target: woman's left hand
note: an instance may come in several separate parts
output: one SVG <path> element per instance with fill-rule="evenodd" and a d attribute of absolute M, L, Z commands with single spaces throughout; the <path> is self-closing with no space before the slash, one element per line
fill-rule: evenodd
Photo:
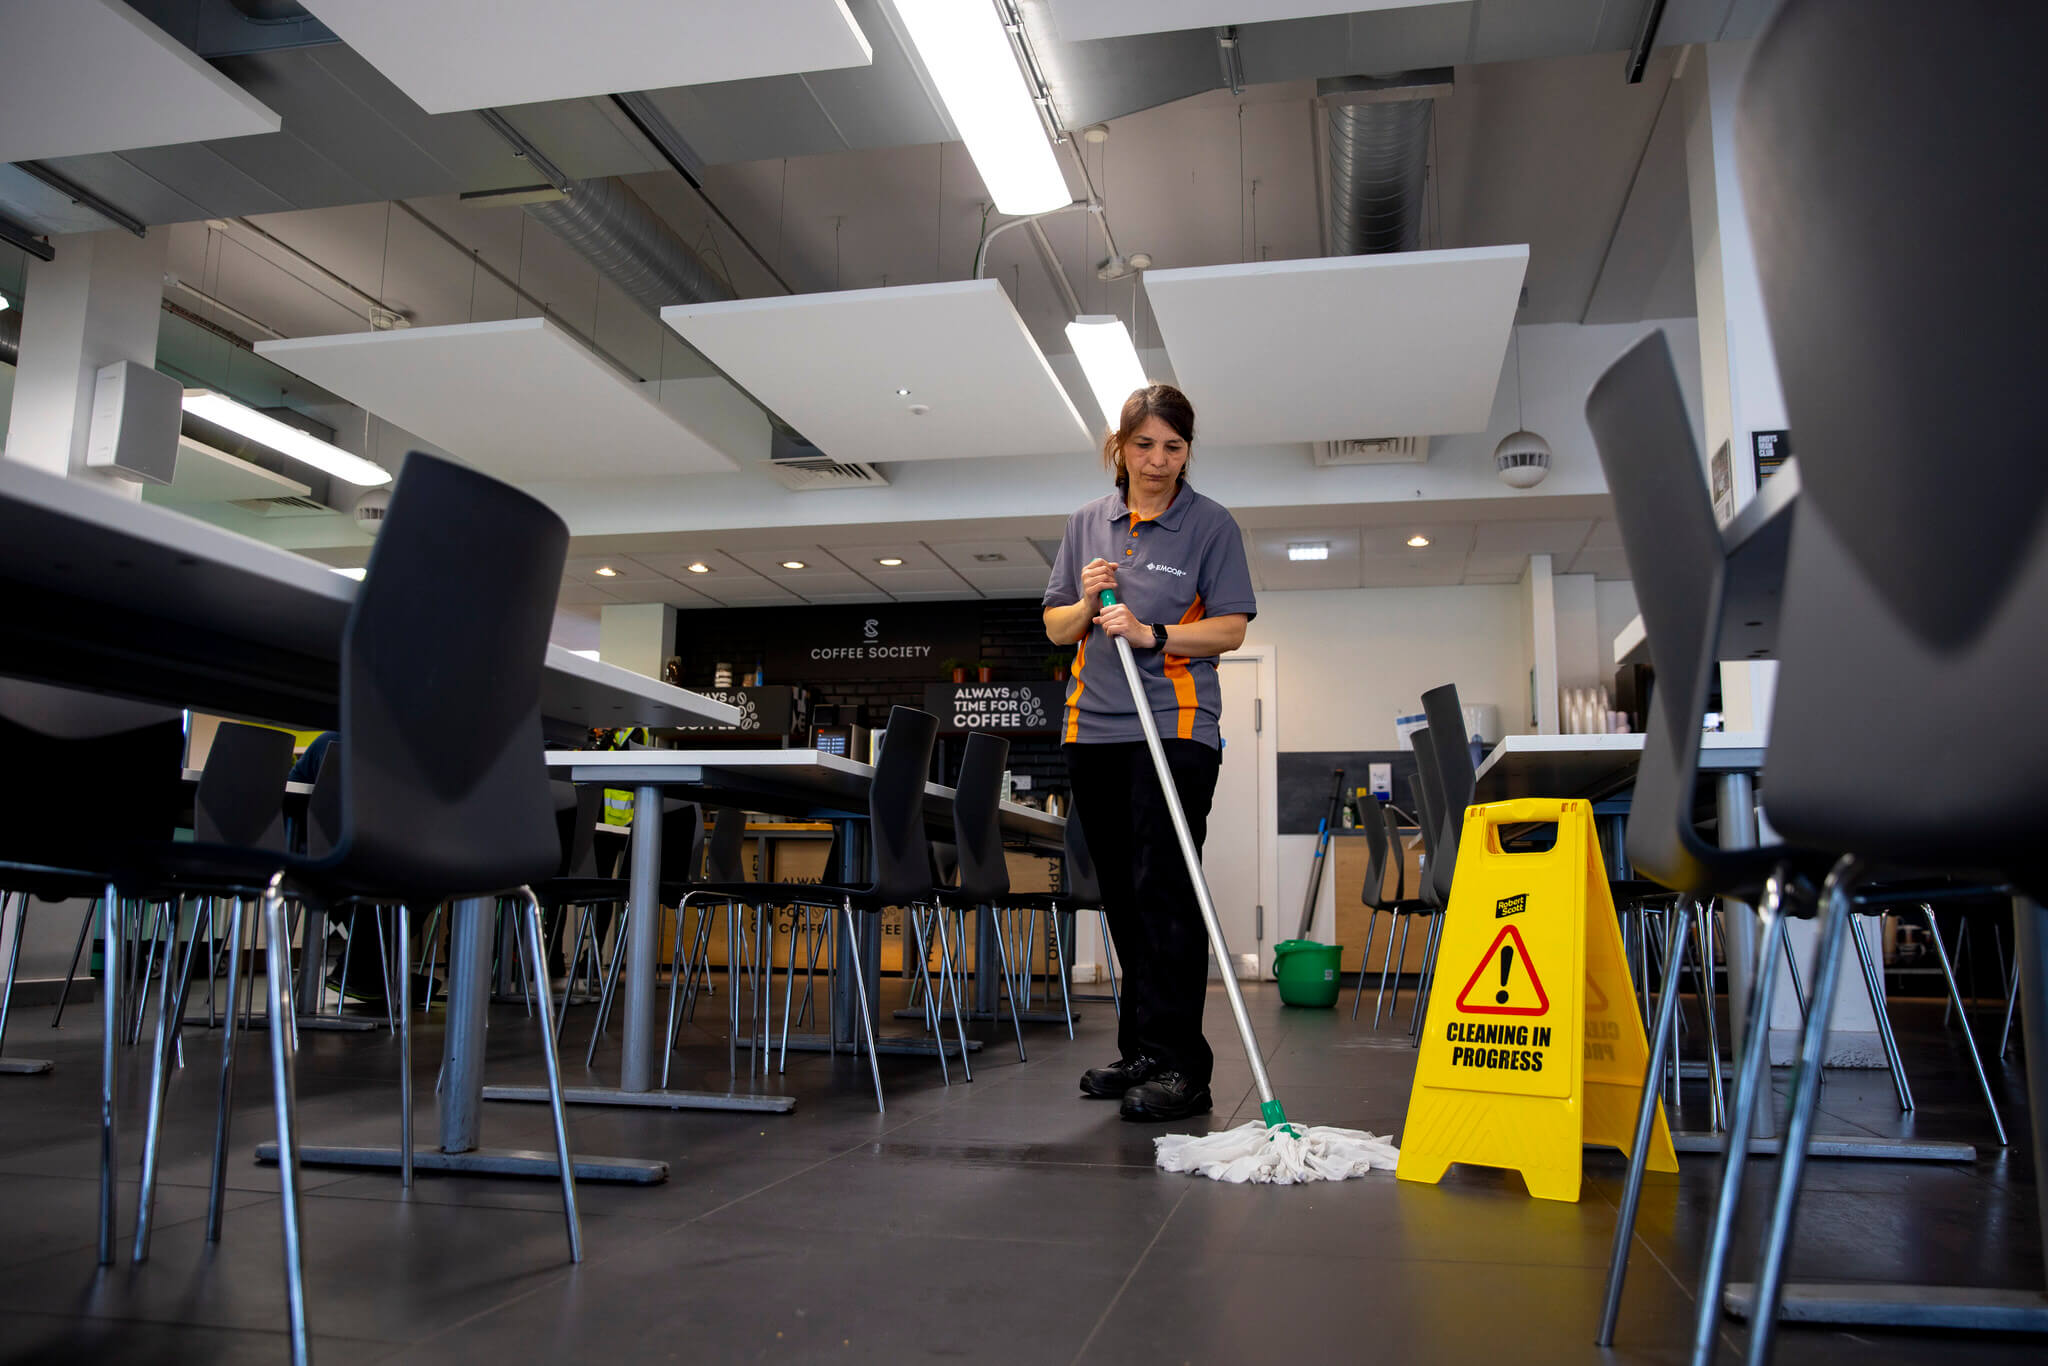
<path fill-rule="evenodd" d="M 1094 624 L 1110 636 L 1126 638 L 1135 648 L 1144 649 L 1154 648 L 1156 641 L 1149 626 L 1139 621 L 1124 603 L 1116 603 L 1104 609 L 1092 619 Z"/>

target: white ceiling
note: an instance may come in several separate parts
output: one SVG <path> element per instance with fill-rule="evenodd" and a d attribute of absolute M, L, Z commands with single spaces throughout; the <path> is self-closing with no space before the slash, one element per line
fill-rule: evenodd
<path fill-rule="evenodd" d="M 597 479 L 728 471 L 737 466 L 730 452 L 751 434 L 756 453 L 766 453 L 766 421 L 719 380 L 639 384 L 625 378 L 550 320 L 537 317 L 382 332 L 363 332 L 257 343 L 257 353 L 496 476 L 512 480 L 571 477 Z"/>
<path fill-rule="evenodd" d="M 1089 432 L 1000 283 L 992 279 L 674 306 L 662 310 L 662 319 L 716 366 L 835 460 L 867 462 L 1079 453 L 1091 447 Z"/>
<path fill-rule="evenodd" d="M 1049 0 L 1055 25 L 1063 41 L 1074 42 L 1110 37 L 1401 8 L 1437 3 L 1441 0 L 1209 0 Z"/>
<path fill-rule="evenodd" d="M 0 118 L 0 163 L 76 156 L 275 132 L 281 125 L 281 116 L 118 0 L 9 0 L 0 10 L 0 90 L 5 92 L 5 116 Z"/>
<path fill-rule="evenodd" d="M 1487 521 L 1436 520 L 1426 508 L 1410 521 L 1245 528 L 1244 537 L 1255 583 L 1261 591 L 1519 583 L 1531 554 L 1549 554 L 1556 573 L 1592 574 L 1603 579 L 1629 578 L 1614 522 L 1606 518 Z M 1319 561 L 1289 560 L 1289 545 L 1328 545 L 1329 558 Z M 1406 541 L 1419 534 L 1429 541 L 1425 547 L 1410 547 Z"/>
<path fill-rule="evenodd" d="M 1202 396 L 1202 440 L 1231 444 L 1471 432 L 1486 428 L 1528 258 L 1526 246 L 1502 246 L 1151 271 L 1144 288 L 1181 386 Z"/>
<path fill-rule="evenodd" d="M 234 500 L 307 496 L 311 487 L 181 435 L 173 482 L 168 485 L 143 487 L 145 501 L 172 505 L 218 503 Z"/>
<path fill-rule="evenodd" d="M 867 65 L 873 54 L 843 0 L 590 0 L 567 6 L 556 0 L 304 0 L 309 10 L 430 114 Z"/>

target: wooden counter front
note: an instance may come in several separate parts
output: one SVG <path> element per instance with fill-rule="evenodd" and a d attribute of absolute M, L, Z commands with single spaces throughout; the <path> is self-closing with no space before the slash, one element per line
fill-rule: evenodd
<path fill-rule="evenodd" d="M 1336 938 L 1343 947 L 1341 970 L 1346 973 L 1358 973 L 1371 914 L 1360 896 L 1370 857 L 1368 841 L 1359 834 L 1331 838 L 1331 875 L 1334 879 Z M 1379 917 L 1371 949 L 1371 972 L 1376 980 L 1392 943 L 1399 938 L 1399 919 L 1382 913 Z M 1427 937 L 1428 919 L 1415 916 L 1416 923 L 1410 927 L 1406 953 L 1396 970 L 1413 974 L 1421 969 Z M 1416 897 L 1419 884 L 1420 842 L 1412 836 L 1402 838 L 1406 895 Z M 1388 868 L 1383 894 L 1390 899 L 1396 892 L 1395 869 Z"/>

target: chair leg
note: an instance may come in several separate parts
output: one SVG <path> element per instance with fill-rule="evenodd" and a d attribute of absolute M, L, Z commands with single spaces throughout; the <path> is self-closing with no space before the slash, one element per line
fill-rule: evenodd
<path fill-rule="evenodd" d="M 1950 959 L 1945 950 L 1932 906 L 1923 904 L 1922 909 L 1925 916 L 1955 1011 L 1961 1023 L 1965 1046 L 2001 1147 L 2008 1146 L 2008 1138 L 1984 1069 L 1967 1015 L 1963 1010 L 1962 999 Z"/>
<path fill-rule="evenodd" d="M 683 1002 L 681 967 L 689 898 L 687 892 L 677 908 L 675 934 L 672 948 L 670 1000 L 663 1058 L 662 1089 L 668 1089 L 671 1064 L 675 1050 Z M 569 990 L 573 985 L 574 974 L 573 966 L 565 983 L 564 1010 Z M 699 913 L 708 916 L 708 909 Z M 694 971 L 694 957 L 690 965 Z"/>
<path fill-rule="evenodd" d="M 1409 1030 L 1412 1045 L 1419 1048 L 1428 996 L 1433 985 L 1437 953 L 1440 944 L 1444 915 L 1437 914 L 1430 917 L 1430 928 L 1426 938 L 1425 955 L 1413 1000 Z"/>
<path fill-rule="evenodd" d="M 1679 996 L 1674 980 L 1659 1003 L 1650 1050 L 1642 1084 L 1628 1168 L 1610 1256 L 1602 1316 L 1595 1343 L 1603 1348 L 1611 1345 L 1622 1296 L 1645 1171 L 1647 1167 L 1659 1094 L 1658 1079 L 1672 1041 Z M 1675 910 L 1668 918 L 1666 962 L 1672 962 L 1683 950 L 1684 916 Z"/>
<path fill-rule="evenodd" d="M 274 969 L 266 972 L 268 1033 L 277 1139 L 277 1160 L 283 1228 L 284 1260 L 293 1366 L 304 1366 L 311 1358 L 304 1275 L 295 1103 L 295 1068 L 288 1020 L 291 1004 L 287 996 L 286 975 Z M 274 951 L 287 942 L 288 933 L 281 890 L 282 873 L 273 877 L 263 896 L 265 931 Z"/>
<path fill-rule="evenodd" d="M 930 989 L 930 946 L 927 935 L 927 908 L 914 905 L 909 910 L 911 936 L 916 952 L 917 976 L 912 979 L 911 994 L 921 1008 L 926 1031 L 938 1038 L 940 1030 L 939 1008 Z M 907 970 L 911 960 L 906 951 L 905 966 Z"/>
<path fill-rule="evenodd" d="M 405 904 L 396 907 L 399 974 L 399 1031 L 401 1074 L 401 1168 L 402 1188 L 410 1189 L 413 1183 L 414 1167 L 412 1044 L 410 909 Z M 548 1015 L 544 994 L 541 1015 Z"/>
<path fill-rule="evenodd" d="M 167 962 L 160 986 L 160 999 L 154 1054 L 148 1119 L 145 1134 L 140 1187 L 131 1260 L 139 1264 L 148 1258 L 162 1119 L 167 1088 L 172 1029 L 177 1009 L 182 1005 L 183 989 L 178 990 L 175 1001 L 172 992 L 173 975 Z M 183 902 L 181 897 L 176 903 L 172 924 L 173 943 Z M 186 965 L 189 970 L 191 956 L 188 950 Z"/>
<path fill-rule="evenodd" d="M 219 1242 L 223 1217 L 228 1145 L 231 1127 L 236 1041 L 241 1022 L 238 1016 L 237 1001 L 244 962 L 245 898 L 238 896 L 233 899 L 229 931 L 230 940 L 227 985 L 216 1121 L 216 1135 L 212 1160 L 207 1231 L 208 1242 Z"/>
<path fill-rule="evenodd" d="M 1354 1004 L 1351 1019 L 1356 1022 L 1362 998 L 1373 939 L 1380 910 L 1375 907 L 1371 908 L 1364 948 L 1361 958 L 1357 985 L 1354 995 Z"/>
<path fill-rule="evenodd" d="M 942 972 L 953 1006 L 953 1014 L 963 1067 L 963 1075 L 968 1082 L 972 1082 L 971 1063 L 964 1028 L 961 981 L 954 973 L 954 961 L 946 928 L 946 908 L 938 902 L 935 915 L 940 943 Z M 964 912 L 957 922 L 964 956 Z M 943 1034 L 939 1038 L 941 1057 L 945 1056 Z"/>
<path fill-rule="evenodd" d="M 869 1062 L 879 1113 L 885 1111 L 873 1025 L 864 983 L 864 974 L 861 963 L 860 936 L 854 918 L 855 914 L 850 898 L 843 903 L 845 932 L 842 942 L 847 959 L 852 965 L 855 978 L 855 993 L 858 1000 L 866 1042 Z"/>
<path fill-rule="evenodd" d="M 372 909 L 376 927 L 381 982 L 384 989 L 384 1002 L 387 1018 L 387 1033 L 396 1034 L 397 1020 L 392 1008 L 392 996 L 390 970 L 390 951 L 385 930 L 384 917 L 385 907 L 379 906 Z M 529 1014 L 531 1006 L 529 997 Z"/>
<path fill-rule="evenodd" d="M 2016 943 L 2016 952 L 2007 985 L 2008 1001 L 1996 1056 L 2002 1060 L 2008 1055 L 2012 1028 L 2018 996 L 2019 958 Z"/>
<path fill-rule="evenodd" d="M 1751 1366 L 1766 1366 L 1771 1356 L 1784 1280 L 1786 1255 L 1794 1225 L 1802 1177 L 1819 1094 L 1818 1082 L 1824 1061 L 1844 937 L 1852 918 L 1851 892 L 1861 870 L 1858 861 L 1852 855 L 1839 860 L 1826 881 L 1819 906 L 1819 933 L 1811 1011 L 1802 1036 L 1791 1111 L 1781 1154 L 1773 1205 L 1759 1257 L 1748 1357 Z"/>
<path fill-rule="evenodd" d="M 727 939 L 728 943 L 727 984 L 729 1026 L 729 1076 L 736 1084 L 738 1055 L 737 1042 L 740 1030 L 739 993 L 737 984 L 739 979 L 739 941 L 741 909 L 738 905 L 727 905 Z"/>
<path fill-rule="evenodd" d="M 614 949 L 593 1023 L 590 1041 L 586 1051 L 586 1069 L 592 1065 L 597 1041 L 605 1031 L 623 960 L 632 908 L 629 904 L 615 918 Z"/>
<path fill-rule="evenodd" d="M 1060 984 L 1063 1011 L 1070 1040 L 1075 1037 L 1074 1019 L 1068 985 L 1068 973 L 1065 942 L 1061 927 L 1061 913 L 1054 909 L 1052 913 L 1051 929 L 1056 972 Z"/>
<path fill-rule="evenodd" d="M 778 1076 L 786 1073 L 787 1047 L 796 976 L 796 923 L 794 918 L 799 909 L 793 907 L 791 928 L 788 938 L 788 960 L 786 965 L 784 1005 L 780 1044 L 777 1061 Z M 806 940 L 810 939 L 811 907 L 801 907 Z"/>
<path fill-rule="evenodd" d="M 806 909 L 806 941 L 807 957 L 804 995 L 799 1008 L 799 1018 L 815 1022 L 814 986 L 819 953 L 824 941 L 824 932 L 829 925 L 831 918 L 829 908 L 822 908 L 814 924 L 810 909 Z"/>
<path fill-rule="evenodd" d="M 566 1228 L 572 1264 L 583 1260 L 579 1215 L 576 1201 L 574 1164 L 566 1130 L 566 1116 L 557 1046 L 551 1018 L 545 1009 L 539 1013 L 543 1033 L 542 1052 L 548 1077 L 551 1116 L 556 1144 Z M 538 902 L 529 889 L 522 888 L 527 928 L 527 944 L 536 980 L 546 982 L 546 951 Z"/>
<path fill-rule="evenodd" d="M 1121 1008 L 1117 969 L 1106 916 L 1098 910 L 1098 926 L 1104 953 L 1104 963 L 1108 972 L 1114 1012 L 1120 1020 Z"/>
<path fill-rule="evenodd" d="M 1760 922 L 1750 998 L 1745 1015 L 1747 1023 L 1723 1147 L 1722 1170 L 1696 1297 L 1696 1317 L 1691 1359 L 1693 1366 L 1710 1366 L 1715 1352 L 1727 1266 L 1749 1147 L 1749 1137 L 1759 1093 L 1767 1091 L 1770 1011 L 1777 974 L 1769 970 L 1785 932 L 1785 882 L 1782 870 L 1771 875 L 1757 912 Z"/>
<path fill-rule="evenodd" d="M 923 985 L 926 1026 L 937 1045 L 943 1084 L 950 1086 L 950 1066 L 943 1030 L 943 997 L 934 991 L 931 980 L 930 949 L 926 936 L 926 921 L 919 907 L 911 907 L 910 912 L 913 919 L 917 949 L 918 979 Z M 936 916 L 941 922 L 941 933 L 943 916 L 942 911 Z"/>
<path fill-rule="evenodd" d="M 1018 1013 L 1016 996 L 1013 991 L 1009 997 L 1009 1004 L 1020 1062 L 1027 1060 L 1021 1034 L 1021 1020 Z M 1005 978 L 1009 980 L 1011 973 L 1011 962 L 1001 920 L 997 919 L 995 923 L 997 944 L 1002 961 L 1001 965 Z M 996 915 L 995 909 L 986 903 L 980 907 L 980 915 Z"/>
<path fill-rule="evenodd" d="M 98 1259 L 100 1266 L 113 1264 L 117 1202 L 116 1169 L 118 1164 L 116 1118 L 118 1096 L 117 1059 L 119 1009 L 118 935 L 119 903 L 115 887 L 109 882 L 103 904 L 107 910 L 103 923 L 103 974 L 101 1114 L 101 1143 Z"/>
<path fill-rule="evenodd" d="M 1907 1078 L 1888 1013 L 1883 981 L 1863 931 L 1863 916 L 1854 916 L 1850 927 L 1865 985 L 1902 1111 L 1911 1112 L 1915 1107 Z"/>
<path fill-rule="evenodd" d="M 1401 983 L 1400 975 L 1405 966 L 1406 947 L 1413 915 L 1399 916 L 1401 922 L 1398 949 L 1390 961 L 1394 968 L 1392 983 L 1391 1013 L 1389 1018 L 1398 1018 L 1398 1000 Z M 1374 1029 L 1379 1028 L 1380 1016 L 1376 1007 Z M 1386 973 L 1383 967 L 1382 986 L 1384 990 Z"/>
<path fill-rule="evenodd" d="M 51 1021 L 51 1028 L 60 1028 L 63 1011 L 75 978 L 84 946 L 102 902 L 96 900 L 83 916 L 64 984 Z"/>
<path fill-rule="evenodd" d="M 1691 912 L 1692 926 L 1697 953 L 1695 978 L 1698 988 L 1706 1038 L 1707 1068 L 1711 1126 L 1716 1133 L 1724 1126 L 1726 1118 L 1726 1101 L 1721 1070 L 1716 1009 L 1716 979 L 1711 912 L 1703 900 L 1695 902 Z M 1675 905 L 1672 914 L 1682 917 L 1684 913 Z"/>

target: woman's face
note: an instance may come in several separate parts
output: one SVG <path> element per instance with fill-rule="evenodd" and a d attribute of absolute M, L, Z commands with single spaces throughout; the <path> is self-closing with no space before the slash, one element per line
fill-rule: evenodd
<path fill-rule="evenodd" d="M 1148 416 L 1122 445 L 1122 453 L 1133 491 L 1141 491 L 1152 496 L 1170 495 L 1189 457 L 1189 445 L 1168 423 L 1156 416 Z"/>

